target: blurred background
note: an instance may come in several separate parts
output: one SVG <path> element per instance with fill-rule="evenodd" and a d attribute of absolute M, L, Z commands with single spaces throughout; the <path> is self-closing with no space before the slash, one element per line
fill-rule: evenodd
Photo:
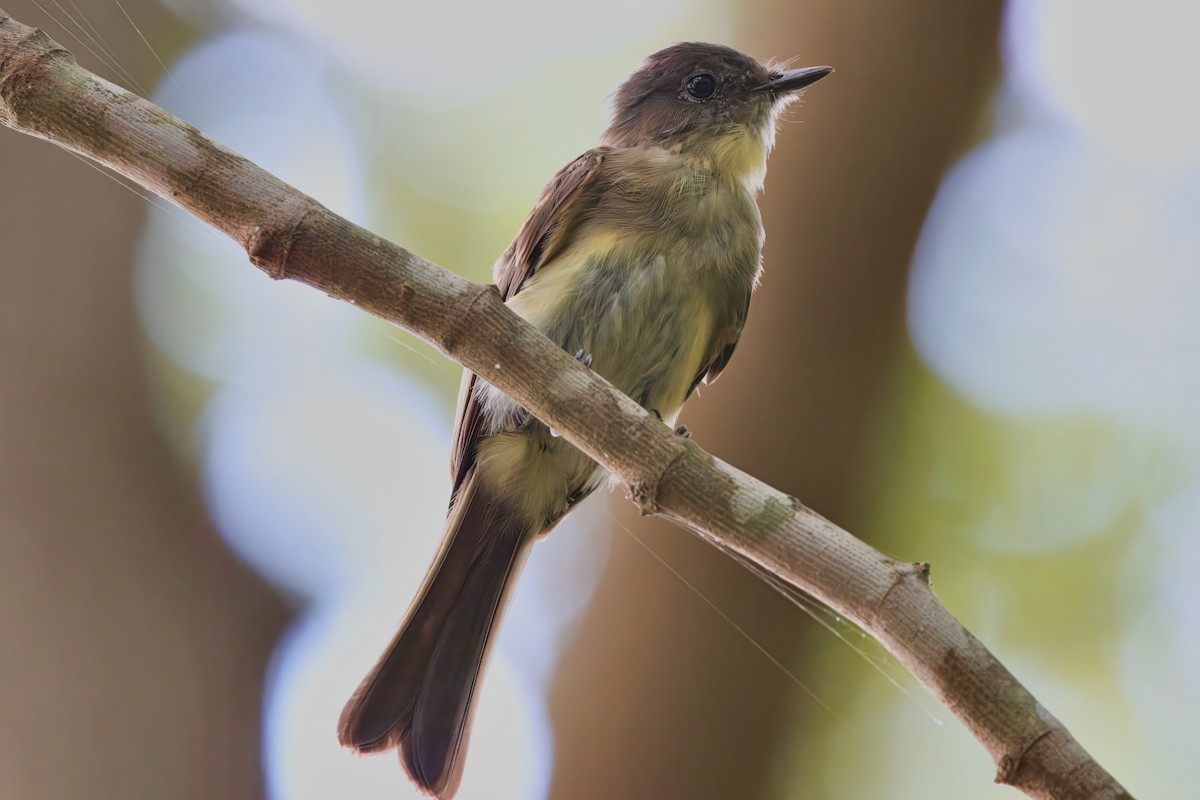
<path fill-rule="evenodd" d="M 896 558 L 932 561 L 936 593 L 1134 794 L 1186 797 L 1200 746 L 1192 711 L 1199 707 L 1200 525 L 1200 116 L 1193 101 L 1200 8 L 1173 1 L 663 0 L 655 2 L 390 3 L 362 0 L 2 0 L 18 21 L 44 28 L 90 69 L 159 103 L 354 220 L 474 280 L 485 280 L 547 178 L 594 142 L 606 123 L 608 94 L 650 51 L 689 38 L 725 42 L 761 57 L 835 66 L 782 129 L 761 204 L 768 233 L 765 280 L 727 377 L 690 403 L 683 418 L 702 446 L 803 501 Z M 233 245 L 180 212 L 47 143 L 0 129 L 0 796 L 18 798 L 412 798 L 395 757 L 356 758 L 335 746 L 336 713 L 406 610 L 441 536 L 457 367 L 419 340 L 302 286 L 270 283 Z M 828 610 L 783 596 L 685 531 L 639 516 L 619 492 L 591 499 L 534 552 L 486 675 L 461 798 L 1007 798 L 983 750 L 883 650 Z"/>

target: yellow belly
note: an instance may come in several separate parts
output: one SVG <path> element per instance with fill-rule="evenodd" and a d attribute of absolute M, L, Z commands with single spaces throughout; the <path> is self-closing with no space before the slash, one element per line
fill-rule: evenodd
<path fill-rule="evenodd" d="M 691 265 L 671 263 L 668 254 L 648 252 L 648 248 L 625 244 L 614 237 L 593 235 L 572 246 L 539 272 L 509 302 L 509 306 L 569 352 L 584 351 L 592 355 L 592 368 L 645 407 L 656 410 L 666 421 L 674 421 L 696 376 L 710 354 L 714 323 L 711 294 L 702 276 Z"/>

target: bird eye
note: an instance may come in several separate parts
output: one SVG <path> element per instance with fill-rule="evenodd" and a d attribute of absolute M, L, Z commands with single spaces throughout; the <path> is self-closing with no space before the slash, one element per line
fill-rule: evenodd
<path fill-rule="evenodd" d="M 715 93 L 717 85 L 716 79 L 713 75 L 706 73 L 702 73 L 693 76 L 688 79 L 686 85 L 686 89 L 689 95 L 694 98 L 700 100 L 705 100 L 710 98 Z"/>

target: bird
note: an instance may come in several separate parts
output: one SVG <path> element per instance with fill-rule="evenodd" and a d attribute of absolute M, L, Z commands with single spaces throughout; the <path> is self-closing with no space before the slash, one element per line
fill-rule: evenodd
<path fill-rule="evenodd" d="M 782 110 L 806 88 L 832 72 L 828 65 L 786 70 L 723 45 L 685 41 L 649 55 L 616 91 L 611 120 L 599 143 L 559 171 L 547 185 L 516 236 L 495 264 L 493 282 L 510 309 L 673 428 L 683 403 L 703 383 L 712 383 L 729 364 L 746 322 L 751 296 L 759 284 L 764 231 L 757 203 Z M 442 547 L 398 633 L 346 704 L 337 725 L 340 744 L 362 754 L 398 749 L 401 763 L 418 788 L 442 800 L 454 796 L 461 781 L 473 702 L 494 629 L 532 543 L 549 532 L 576 504 L 609 480 L 606 471 L 486 381 L 464 370 L 451 457 L 452 494 Z"/>

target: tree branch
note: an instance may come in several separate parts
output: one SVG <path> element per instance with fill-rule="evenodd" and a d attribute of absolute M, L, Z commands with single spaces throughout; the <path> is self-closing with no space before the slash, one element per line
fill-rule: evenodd
<path fill-rule="evenodd" d="M 621 479 L 643 512 L 666 515 L 813 596 L 870 632 L 970 729 L 999 766 L 996 778 L 1035 798 L 1128 798 L 1132 797 L 931 593 L 928 564 L 906 564 L 888 558 L 785 494 L 728 465 L 670 430 L 597 374 L 585 368 L 504 305 L 494 288 L 470 282 L 353 224 L 158 107 L 80 68 L 68 52 L 39 31 L 20 24 L 0 10 L 0 123 L 96 160 L 188 211 L 242 244 L 253 263 L 273 278 L 298 280 L 410 330 L 499 388 Z"/>

